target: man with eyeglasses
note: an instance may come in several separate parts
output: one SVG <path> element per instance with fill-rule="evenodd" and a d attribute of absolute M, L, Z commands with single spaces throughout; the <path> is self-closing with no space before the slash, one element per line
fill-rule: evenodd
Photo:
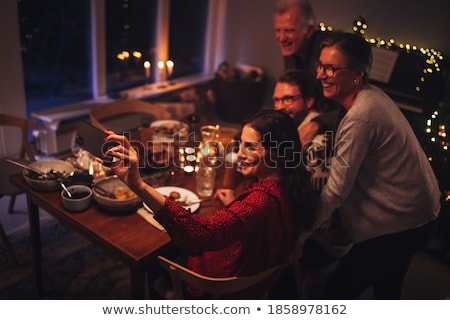
<path fill-rule="evenodd" d="M 333 102 L 324 98 L 322 93 L 322 89 L 317 80 L 304 70 L 293 69 L 285 72 L 280 76 L 276 82 L 272 99 L 276 110 L 282 111 L 290 116 L 298 128 L 299 136 L 302 128 L 309 123 L 322 112 L 326 111 L 331 107 Z M 329 169 L 332 150 L 332 144 L 333 132 L 329 131 L 324 133 L 318 134 L 309 141 L 302 141 L 302 145 L 305 153 L 304 164 L 313 177 L 311 177 L 314 190 L 319 193 L 326 182 L 329 173 Z"/>
<path fill-rule="evenodd" d="M 312 76 L 316 76 L 317 63 L 320 50 L 320 46 L 322 41 L 333 34 L 332 32 L 321 32 L 316 22 L 315 15 L 312 7 L 308 0 L 278 0 L 275 5 L 273 20 L 274 24 L 275 38 L 279 45 L 281 53 L 283 57 L 285 70 L 296 69 L 307 70 Z M 318 133 L 323 133 L 328 130 L 335 131 L 338 125 L 337 120 L 339 110 L 333 108 L 310 119 L 309 123 L 301 127 L 300 139 L 303 143 L 313 140 Z"/>

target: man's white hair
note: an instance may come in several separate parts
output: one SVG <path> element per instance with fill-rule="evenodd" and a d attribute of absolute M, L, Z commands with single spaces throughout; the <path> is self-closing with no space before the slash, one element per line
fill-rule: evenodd
<path fill-rule="evenodd" d="M 297 6 L 301 15 L 306 26 L 316 25 L 316 20 L 314 11 L 309 1 L 307 0 L 277 0 L 275 6 L 274 13 L 282 13 L 286 12 L 289 8 L 293 6 Z"/>

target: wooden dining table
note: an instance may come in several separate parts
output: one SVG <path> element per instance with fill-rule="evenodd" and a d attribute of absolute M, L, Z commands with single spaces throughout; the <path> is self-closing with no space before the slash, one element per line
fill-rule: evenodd
<path fill-rule="evenodd" d="M 69 212 L 63 208 L 60 191 L 48 192 L 40 192 L 30 187 L 20 173 L 12 176 L 11 181 L 24 190 L 26 194 L 28 209 L 28 214 L 31 237 L 36 286 L 39 296 L 43 296 L 44 288 L 41 247 L 40 220 L 39 207 L 61 222 L 128 266 L 130 273 L 131 299 L 146 299 L 146 273 L 150 265 L 156 261 L 155 257 L 172 248 L 171 239 L 167 233 L 156 228 L 136 212 L 122 215 L 113 215 L 101 210 L 94 202 L 86 211 L 78 213 Z M 175 186 L 182 187 L 195 192 L 195 175 L 172 171 L 169 179 L 164 182 L 166 186 Z M 222 206 L 219 200 L 211 200 L 202 202 L 196 214 L 203 216 L 211 215 Z M 220 187 L 224 170 L 219 170 L 216 179 L 216 187 Z"/>

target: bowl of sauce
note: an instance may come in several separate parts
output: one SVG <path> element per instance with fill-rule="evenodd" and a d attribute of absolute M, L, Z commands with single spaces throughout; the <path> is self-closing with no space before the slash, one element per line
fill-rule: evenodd
<path fill-rule="evenodd" d="M 92 196 L 92 190 L 90 187 L 83 185 L 74 185 L 66 187 L 70 193 L 70 197 L 65 190 L 61 191 L 61 196 L 63 205 L 66 210 L 72 212 L 81 212 L 86 210 L 90 207 Z"/>

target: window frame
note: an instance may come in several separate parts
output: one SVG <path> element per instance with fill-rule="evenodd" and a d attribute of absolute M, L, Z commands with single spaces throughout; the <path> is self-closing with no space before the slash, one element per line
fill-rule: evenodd
<path fill-rule="evenodd" d="M 213 78 L 213 74 L 216 68 L 224 59 L 224 54 L 225 50 L 224 46 L 227 5 L 227 0 L 209 0 L 207 20 L 207 26 L 205 34 L 205 51 L 203 65 L 203 72 L 200 74 L 177 78 L 172 81 L 176 84 L 193 84 Z M 91 0 L 91 24 L 92 36 L 91 40 L 92 72 L 92 92 L 94 100 L 105 97 L 107 93 L 106 68 L 106 61 L 105 57 L 106 51 L 105 28 L 105 0 Z M 156 61 L 167 61 L 169 53 L 169 29 L 170 1 L 164 0 L 158 0 L 156 29 L 157 37 L 156 39 L 158 56 Z M 153 92 L 137 93 L 138 87 L 123 91 L 132 91 L 140 98 L 145 98 L 161 94 L 161 90 Z M 172 86 L 162 90 L 167 92 L 179 88 L 179 86 Z M 158 74 L 156 80 L 158 82 Z"/>

